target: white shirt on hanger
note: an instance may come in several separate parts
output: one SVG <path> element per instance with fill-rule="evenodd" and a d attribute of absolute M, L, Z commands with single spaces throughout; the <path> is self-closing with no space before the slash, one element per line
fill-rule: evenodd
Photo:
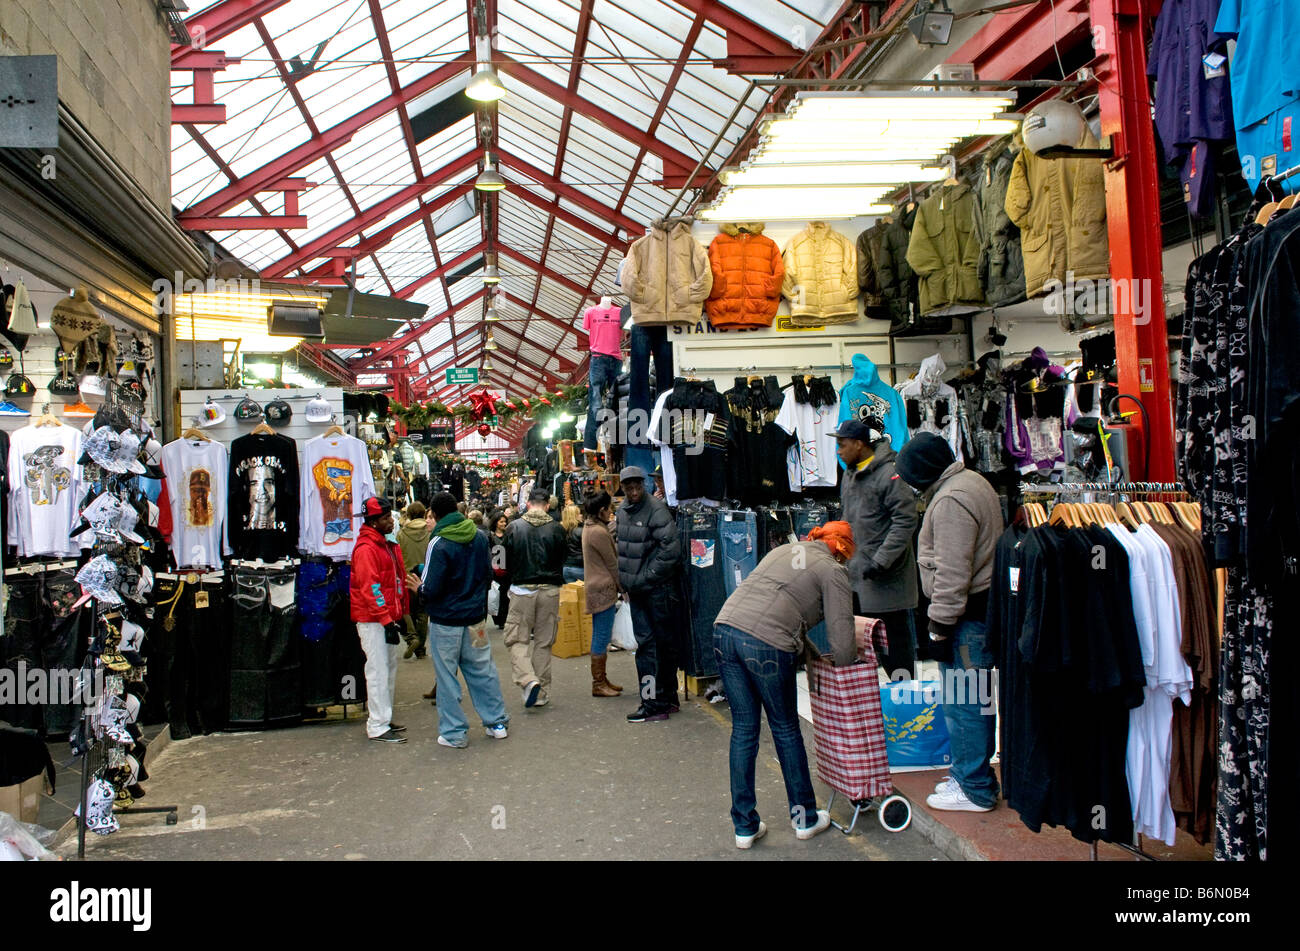
<path fill-rule="evenodd" d="M 657 447 L 664 484 L 665 500 L 668 505 L 674 507 L 678 504 L 676 495 L 677 483 L 672 451 L 661 437 L 662 416 L 664 404 L 673 391 L 669 389 L 658 396 L 650 418 L 646 435 L 649 441 Z M 654 490 L 652 473 L 647 473 L 651 478 L 649 493 L 653 494 Z"/>
<path fill-rule="evenodd" d="M 78 521 L 77 506 L 84 492 L 82 468 L 78 463 L 82 452 L 82 432 L 64 424 L 39 426 L 29 424 L 12 433 L 7 463 L 10 492 L 7 532 L 20 557 L 51 556 L 58 557 L 74 556 L 80 553 L 79 544 L 68 537 Z"/>
<path fill-rule="evenodd" d="M 221 443 L 204 439 L 177 439 L 162 448 L 162 466 L 166 479 L 172 519 L 171 549 L 178 568 L 205 567 L 218 569 L 222 567 L 222 554 L 231 555 L 226 524 L 228 464 L 228 452 Z"/>
<path fill-rule="evenodd" d="M 350 561 L 360 523 L 358 516 L 364 500 L 377 494 L 370 462 L 365 444 L 358 438 L 346 435 L 333 434 L 314 437 L 304 445 L 301 472 L 299 547 L 304 553 L 328 557 L 335 561 Z"/>
<path fill-rule="evenodd" d="M 838 474 L 836 437 L 831 434 L 836 430 L 839 411 L 838 401 L 820 408 L 797 402 L 792 393 L 788 393 L 774 422 L 798 441 L 787 452 L 787 466 L 790 490 L 798 491 L 814 487 L 836 487 Z"/>

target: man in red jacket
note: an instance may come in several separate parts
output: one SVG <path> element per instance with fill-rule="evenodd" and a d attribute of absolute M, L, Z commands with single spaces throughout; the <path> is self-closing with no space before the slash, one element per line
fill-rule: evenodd
<path fill-rule="evenodd" d="M 367 691 L 367 734 L 370 739 L 390 743 L 405 743 L 404 727 L 392 723 L 391 719 L 404 616 L 408 613 L 404 566 L 399 546 L 384 537 L 393 531 L 391 504 L 373 496 L 365 501 L 361 515 L 364 520 L 353 551 L 351 565 L 351 616 L 356 625 L 366 660 L 364 671 Z"/>

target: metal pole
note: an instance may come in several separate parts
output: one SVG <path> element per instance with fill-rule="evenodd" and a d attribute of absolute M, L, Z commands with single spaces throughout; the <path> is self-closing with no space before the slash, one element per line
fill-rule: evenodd
<path fill-rule="evenodd" d="M 775 78 L 752 80 L 757 86 L 826 88 L 857 90 L 872 87 L 909 89 L 918 88 L 942 89 L 947 88 L 1019 88 L 1074 89 L 1082 84 L 1076 81 L 1062 80 L 944 80 L 930 78 L 914 79 L 879 79 L 857 78 L 825 79 L 813 78 Z"/>
<path fill-rule="evenodd" d="M 723 125 L 707 151 L 700 159 L 682 187 L 673 200 L 663 217 L 670 217 L 707 161 L 711 158 L 738 115 L 757 85 L 756 81 L 751 80 L 743 96 L 739 98 L 735 108 Z"/>

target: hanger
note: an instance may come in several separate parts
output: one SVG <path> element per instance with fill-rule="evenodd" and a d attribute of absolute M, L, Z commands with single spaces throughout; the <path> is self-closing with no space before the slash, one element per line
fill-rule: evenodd
<path fill-rule="evenodd" d="M 332 425 L 325 430 L 323 435 L 329 436 L 330 435 L 346 435 L 346 434 L 340 425 L 335 421 Z M 332 420 L 336 420 L 337 416 L 331 416 Z"/>
<path fill-rule="evenodd" d="M 1255 219 L 1255 223 L 1262 226 L 1266 225 L 1280 207 L 1280 202 L 1274 202 L 1264 204 Z"/>
<path fill-rule="evenodd" d="M 196 427 L 192 426 L 182 433 L 180 438 L 187 440 L 191 440 L 195 439 L 208 442 L 212 441 L 208 435 Z"/>
<path fill-rule="evenodd" d="M 1072 503 L 1059 503 L 1054 507 L 1048 523 L 1054 525 L 1063 524 L 1068 528 L 1077 528 L 1078 524 L 1074 516 Z"/>
<path fill-rule="evenodd" d="M 50 403 L 45 403 L 42 415 L 35 420 L 32 425 L 37 427 L 58 426 L 63 425 L 61 421 L 50 412 Z"/>
<path fill-rule="evenodd" d="M 263 420 L 256 425 L 251 431 L 251 434 L 259 434 L 276 435 L 276 431 Z"/>

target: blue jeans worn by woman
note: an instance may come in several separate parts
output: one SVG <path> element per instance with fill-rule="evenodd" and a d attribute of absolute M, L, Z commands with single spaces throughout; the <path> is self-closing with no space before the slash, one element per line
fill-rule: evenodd
<path fill-rule="evenodd" d="M 714 626 L 713 646 L 733 718 L 730 750 L 731 814 L 736 835 L 753 835 L 758 831 L 760 819 L 756 808 L 755 773 L 760 727 L 760 709 L 766 712 L 785 783 L 790 813 L 805 828 L 817 822 L 817 806 L 799 722 L 795 675 L 798 658 L 794 653 L 783 651 L 724 623 Z"/>
<path fill-rule="evenodd" d="M 592 656 L 600 656 L 607 653 L 612 637 L 612 630 L 617 608 L 616 604 L 592 615 L 592 623 L 593 631 L 590 652 Z"/>
<path fill-rule="evenodd" d="M 563 579 L 565 583 L 569 583 L 584 580 L 585 575 L 584 568 L 576 566 L 564 566 L 562 570 Z"/>
<path fill-rule="evenodd" d="M 453 742 L 463 739 L 467 733 L 468 721 L 461 707 L 462 693 L 457 671 L 463 675 L 474 707 L 484 726 L 505 725 L 509 720 L 502 694 L 498 672 L 492 659 L 490 642 L 475 648 L 470 628 L 440 625 L 430 622 L 428 649 L 434 663 L 437 679 L 437 704 L 440 735 Z"/>
<path fill-rule="evenodd" d="M 950 737 L 952 757 L 950 772 L 969 800 L 979 806 L 993 807 L 999 798 L 999 783 L 989 761 L 996 750 L 996 694 L 992 681 L 994 661 L 988 642 L 987 626 L 983 621 L 963 620 L 954 633 L 953 654 L 951 663 L 940 662 L 944 716 Z"/>

